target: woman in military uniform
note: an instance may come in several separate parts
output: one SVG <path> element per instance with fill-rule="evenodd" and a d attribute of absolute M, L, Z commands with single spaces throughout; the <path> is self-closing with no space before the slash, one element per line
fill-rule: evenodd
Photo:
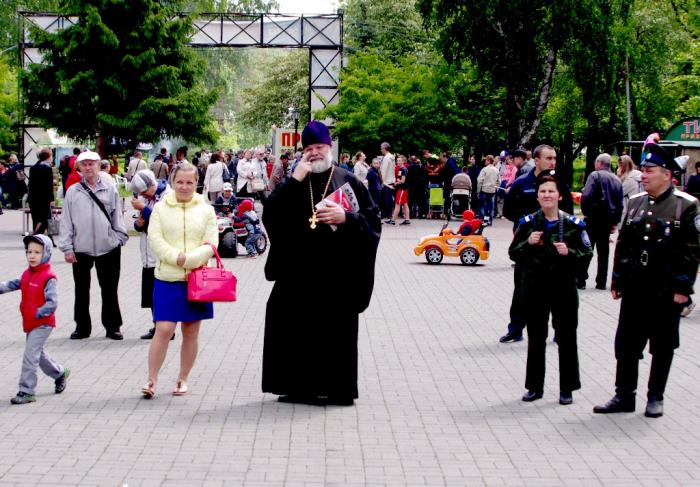
<path fill-rule="evenodd" d="M 554 178 L 553 171 L 541 174 L 536 183 L 537 199 L 541 209 L 521 219 L 509 251 L 510 258 L 524 268 L 523 279 L 524 298 L 527 303 L 526 324 L 528 336 L 528 352 L 525 387 L 527 391 L 521 400 L 529 402 L 540 399 L 543 395 L 545 372 L 545 351 L 550 313 L 559 349 L 560 391 L 560 404 L 567 405 L 573 402 L 572 391 L 580 389 L 576 328 L 578 323 L 578 291 L 576 285 L 577 271 L 580 265 L 585 265 L 592 252 L 583 221 L 560 210 L 559 206 L 565 186 Z"/>

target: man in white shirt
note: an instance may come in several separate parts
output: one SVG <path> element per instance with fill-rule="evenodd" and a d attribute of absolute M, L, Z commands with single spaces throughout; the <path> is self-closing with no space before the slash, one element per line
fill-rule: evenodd
<path fill-rule="evenodd" d="M 477 190 L 479 195 L 480 205 L 479 213 L 481 218 L 490 225 L 493 224 L 495 195 L 499 182 L 499 173 L 494 164 L 494 160 L 493 156 L 487 156 L 485 160 L 485 166 L 481 171 L 477 179 Z"/>
<path fill-rule="evenodd" d="M 380 146 L 383 157 L 380 168 L 383 183 L 381 197 L 380 209 L 382 218 L 391 218 L 392 211 L 394 206 L 394 185 L 396 180 L 395 171 L 396 162 L 395 157 L 390 151 L 390 144 L 384 141 Z"/>

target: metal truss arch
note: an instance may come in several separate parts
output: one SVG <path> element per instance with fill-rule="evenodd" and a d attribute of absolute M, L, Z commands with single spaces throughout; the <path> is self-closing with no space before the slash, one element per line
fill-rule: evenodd
<path fill-rule="evenodd" d="M 311 114 L 328 106 L 338 103 L 340 75 L 343 65 L 343 14 L 301 15 L 292 15 L 269 13 L 252 14 L 232 13 L 203 13 L 193 23 L 193 30 L 189 44 L 192 48 L 200 49 L 211 48 L 300 48 L 309 50 L 309 80 L 308 97 Z M 24 68 L 30 64 L 43 62 L 43 57 L 28 36 L 30 25 L 51 33 L 78 23 L 78 18 L 54 13 L 18 11 L 19 32 L 18 47 L 20 65 Z M 24 119 L 24 111 L 20 112 L 20 156 L 27 165 L 36 163 L 36 155 L 31 148 L 36 142 L 36 126 Z M 182 13 L 175 16 L 188 15 Z"/>

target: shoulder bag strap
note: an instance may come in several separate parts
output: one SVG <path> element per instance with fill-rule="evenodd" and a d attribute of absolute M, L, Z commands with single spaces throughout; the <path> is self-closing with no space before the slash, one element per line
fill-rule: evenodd
<path fill-rule="evenodd" d="M 104 205 L 84 181 L 79 182 L 100 209 L 107 219 L 112 227 L 112 222 L 110 217 Z"/>

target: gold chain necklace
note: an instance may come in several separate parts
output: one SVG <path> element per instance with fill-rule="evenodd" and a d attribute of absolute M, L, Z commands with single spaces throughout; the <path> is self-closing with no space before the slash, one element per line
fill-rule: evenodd
<path fill-rule="evenodd" d="M 310 224 L 310 228 L 313 230 L 317 227 L 316 223 L 318 222 L 317 213 L 315 206 L 313 202 L 313 190 L 311 180 L 311 176 L 309 175 L 310 201 L 311 205 L 312 215 L 309 219 Z M 319 203 L 325 199 L 332 177 L 334 171 L 334 167 L 332 164 L 330 173 L 325 187 L 324 192 Z"/>

